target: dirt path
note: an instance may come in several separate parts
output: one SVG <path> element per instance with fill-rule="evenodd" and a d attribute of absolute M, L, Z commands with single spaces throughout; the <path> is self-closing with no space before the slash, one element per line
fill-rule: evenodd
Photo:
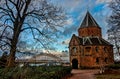
<path fill-rule="evenodd" d="M 98 73 L 99 70 L 77 70 L 73 69 L 71 73 L 72 73 L 72 76 L 69 78 L 67 79 L 95 79 L 95 78 L 94 74 Z"/>

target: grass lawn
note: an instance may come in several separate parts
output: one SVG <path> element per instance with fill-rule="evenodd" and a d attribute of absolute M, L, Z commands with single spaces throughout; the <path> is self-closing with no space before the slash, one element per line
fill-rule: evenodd
<path fill-rule="evenodd" d="M 96 79 L 120 79 L 120 75 L 110 74 L 106 74 L 108 75 L 96 75 Z"/>

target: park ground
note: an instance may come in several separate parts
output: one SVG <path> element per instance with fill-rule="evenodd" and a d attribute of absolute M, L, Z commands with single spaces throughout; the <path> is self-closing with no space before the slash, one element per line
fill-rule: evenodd
<path fill-rule="evenodd" d="M 72 69 L 71 74 L 71 75 L 64 79 L 95 79 L 95 75 L 93 74 L 96 74 L 100 71 L 98 69 L 92 70 L 84 70 L 76 69 Z"/>
<path fill-rule="evenodd" d="M 99 69 L 89 70 L 84 70 L 76 69 L 72 69 L 71 73 L 72 74 L 65 78 L 66 79 L 120 79 L 120 75 L 119 73 L 115 74 L 117 73 L 112 74 L 114 73 L 110 74 L 99 74 L 100 70 Z M 111 71 L 110 70 L 110 72 L 111 72 Z M 112 70 L 112 72 L 113 72 L 113 71 Z"/>

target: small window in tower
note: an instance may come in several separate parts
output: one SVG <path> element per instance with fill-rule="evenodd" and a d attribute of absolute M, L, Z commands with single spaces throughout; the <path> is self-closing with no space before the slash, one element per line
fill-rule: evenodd
<path fill-rule="evenodd" d="M 95 47 L 95 51 L 98 52 L 99 50 L 99 48 L 97 47 Z"/>
<path fill-rule="evenodd" d="M 99 64 L 99 58 L 96 58 L 96 63 Z"/>
<path fill-rule="evenodd" d="M 104 52 L 107 52 L 107 47 L 104 47 Z"/>
<path fill-rule="evenodd" d="M 86 48 L 86 52 L 90 52 L 91 48 L 92 47 L 86 47 L 85 50 Z"/>

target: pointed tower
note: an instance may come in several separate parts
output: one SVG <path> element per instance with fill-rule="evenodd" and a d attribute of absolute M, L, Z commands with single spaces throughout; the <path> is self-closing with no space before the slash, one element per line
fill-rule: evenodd
<path fill-rule="evenodd" d="M 87 36 L 91 37 L 89 36 L 94 37 L 92 36 L 102 37 L 101 30 L 101 29 L 95 20 L 89 12 L 87 11 L 86 15 L 81 24 L 80 28 L 78 30 L 78 35 L 82 37 L 89 37 Z"/>

